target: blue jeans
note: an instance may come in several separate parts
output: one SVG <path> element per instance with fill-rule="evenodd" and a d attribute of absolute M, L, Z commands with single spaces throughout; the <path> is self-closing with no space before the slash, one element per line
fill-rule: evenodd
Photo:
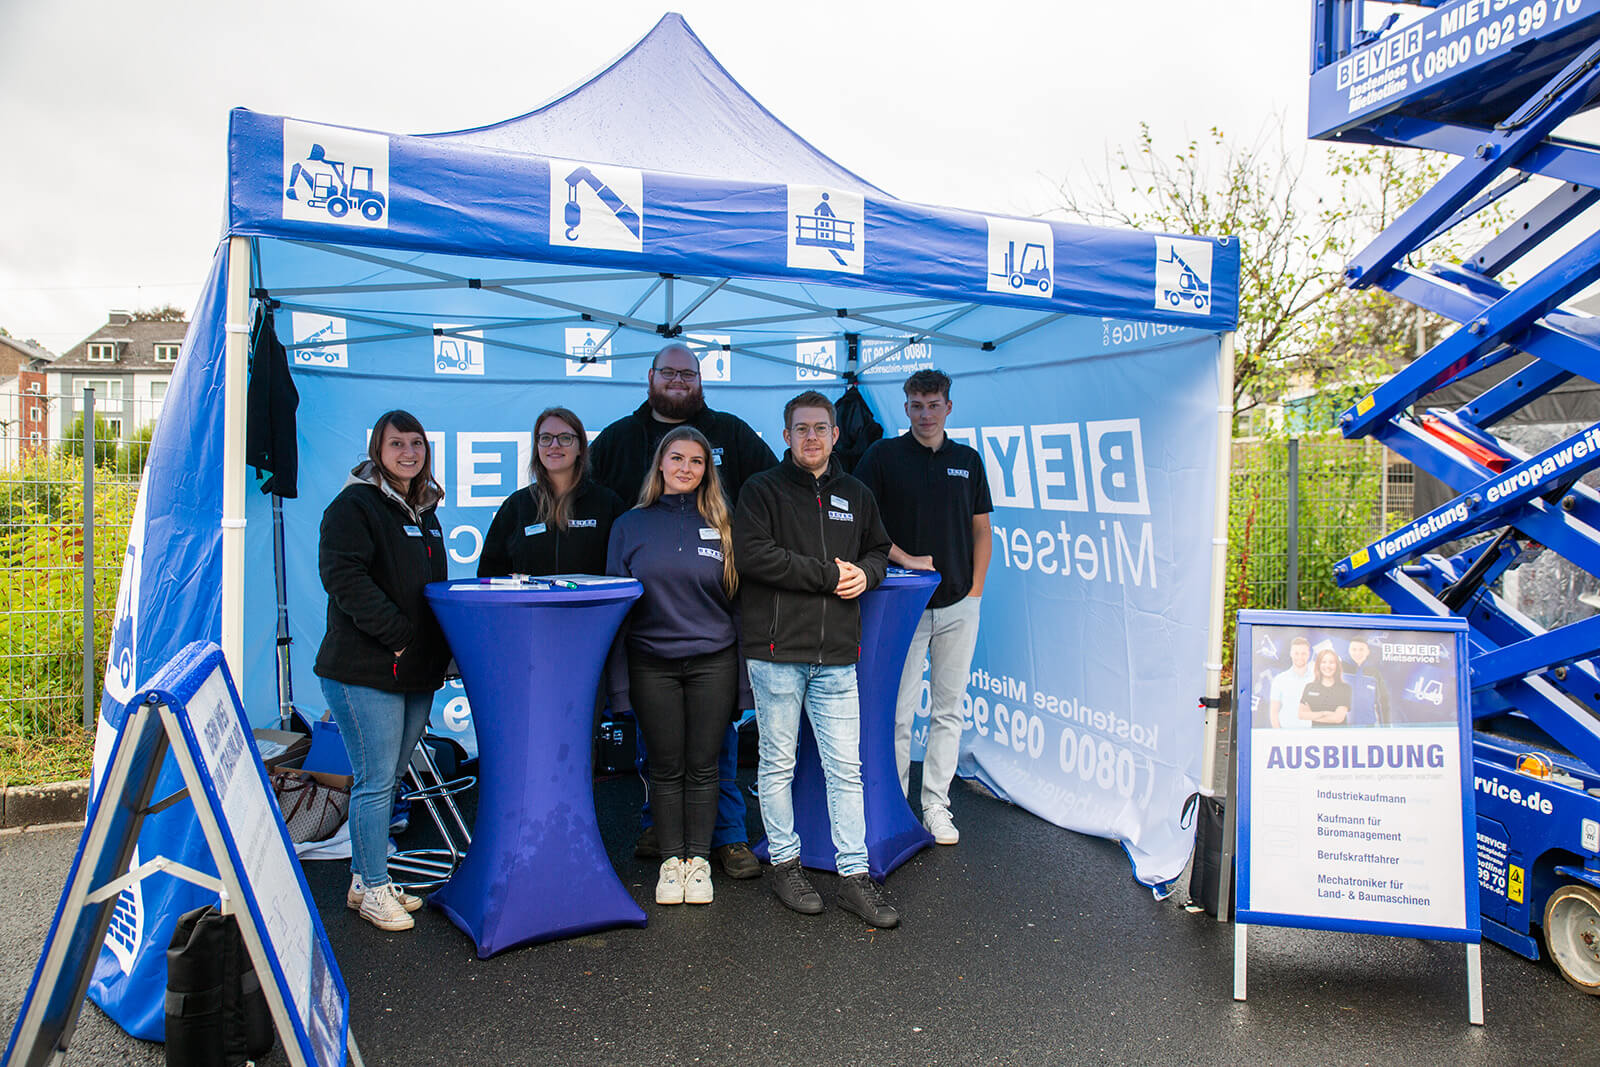
<path fill-rule="evenodd" d="M 354 779 L 351 793 L 350 820 L 353 871 L 369 886 L 382 886 L 390 881 L 387 865 L 390 815 L 397 789 L 428 720 L 435 695 L 431 692 L 395 693 L 320 678 L 322 688 L 350 759 Z"/>
<path fill-rule="evenodd" d="M 751 660 L 747 661 L 749 680 L 755 697 L 760 745 L 758 788 L 771 861 L 775 864 L 799 857 L 802 843 L 795 830 L 792 791 L 802 709 L 811 722 L 823 770 L 832 838 L 836 852 L 836 868 L 841 877 L 868 872 L 860 753 L 860 722 L 855 665 L 831 666 Z"/>

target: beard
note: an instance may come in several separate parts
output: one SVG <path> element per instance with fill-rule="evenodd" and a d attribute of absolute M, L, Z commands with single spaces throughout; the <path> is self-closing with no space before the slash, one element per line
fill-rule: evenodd
<path fill-rule="evenodd" d="M 661 383 L 652 383 L 648 398 L 651 409 L 666 419 L 677 421 L 684 421 L 696 415 L 704 406 L 703 391 L 697 380 L 688 392 L 681 394 L 668 393 Z"/>

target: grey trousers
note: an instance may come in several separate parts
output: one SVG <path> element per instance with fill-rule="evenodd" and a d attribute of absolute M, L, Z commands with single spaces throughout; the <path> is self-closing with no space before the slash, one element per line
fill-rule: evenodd
<path fill-rule="evenodd" d="M 964 721 L 963 706 L 979 626 L 980 598 L 968 597 L 948 607 L 926 609 L 919 620 L 902 673 L 898 696 L 895 733 L 896 755 L 902 790 L 908 791 L 912 724 L 922 704 L 922 679 L 925 660 L 932 658 L 929 675 L 930 719 L 922 779 L 921 807 L 924 812 L 949 810 L 949 788 L 956 770 Z"/>

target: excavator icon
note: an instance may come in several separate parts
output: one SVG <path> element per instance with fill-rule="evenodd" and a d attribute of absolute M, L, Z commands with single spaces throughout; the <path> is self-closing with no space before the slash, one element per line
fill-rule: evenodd
<path fill-rule="evenodd" d="M 586 166 L 580 166 L 565 177 L 568 188 L 568 200 L 565 207 L 564 220 L 567 226 L 565 234 L 568 241 L 578 240 L 578 230 L 582 220 L 582 208 L 578 199 L 578 185 L 587 185 L 601 201 L 635 238 L 642 238 L 642 222 L 637 212 Z"/>
<path fill-rule="evenodd" d="M 385 196 L 373 189 L 373 167 L 351 166 L 347 180 L 345 162 L 327 159 L 325 146 L 313 143 L 306 161 L 293 165 L 285 195 L 292 200 L 300 200 L 299 186 L 303 183 L 307 194 L 305 201 L 308 207 L 326 209 L 333 218 L 343 218 L 355 206 L 368 221 L 376 222 L 383 217 L 386 207 Z"/>

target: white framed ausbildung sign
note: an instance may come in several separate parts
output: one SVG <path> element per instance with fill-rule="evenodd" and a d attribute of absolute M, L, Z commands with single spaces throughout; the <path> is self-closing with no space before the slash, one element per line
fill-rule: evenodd
<path fill-rule="evenodd" d="M 1249 611 L 1239 612 L 1235 669 L 1239 724 L 1235 999 L 1244 999 L 1247 929 L 1252 923 L 1464 942 L 1468 945 L 1469 1018 L 1482 1023 L 1478 952 L 1481 936 L 1478 902 L 1465 621 L 1457 618 Z"/>

